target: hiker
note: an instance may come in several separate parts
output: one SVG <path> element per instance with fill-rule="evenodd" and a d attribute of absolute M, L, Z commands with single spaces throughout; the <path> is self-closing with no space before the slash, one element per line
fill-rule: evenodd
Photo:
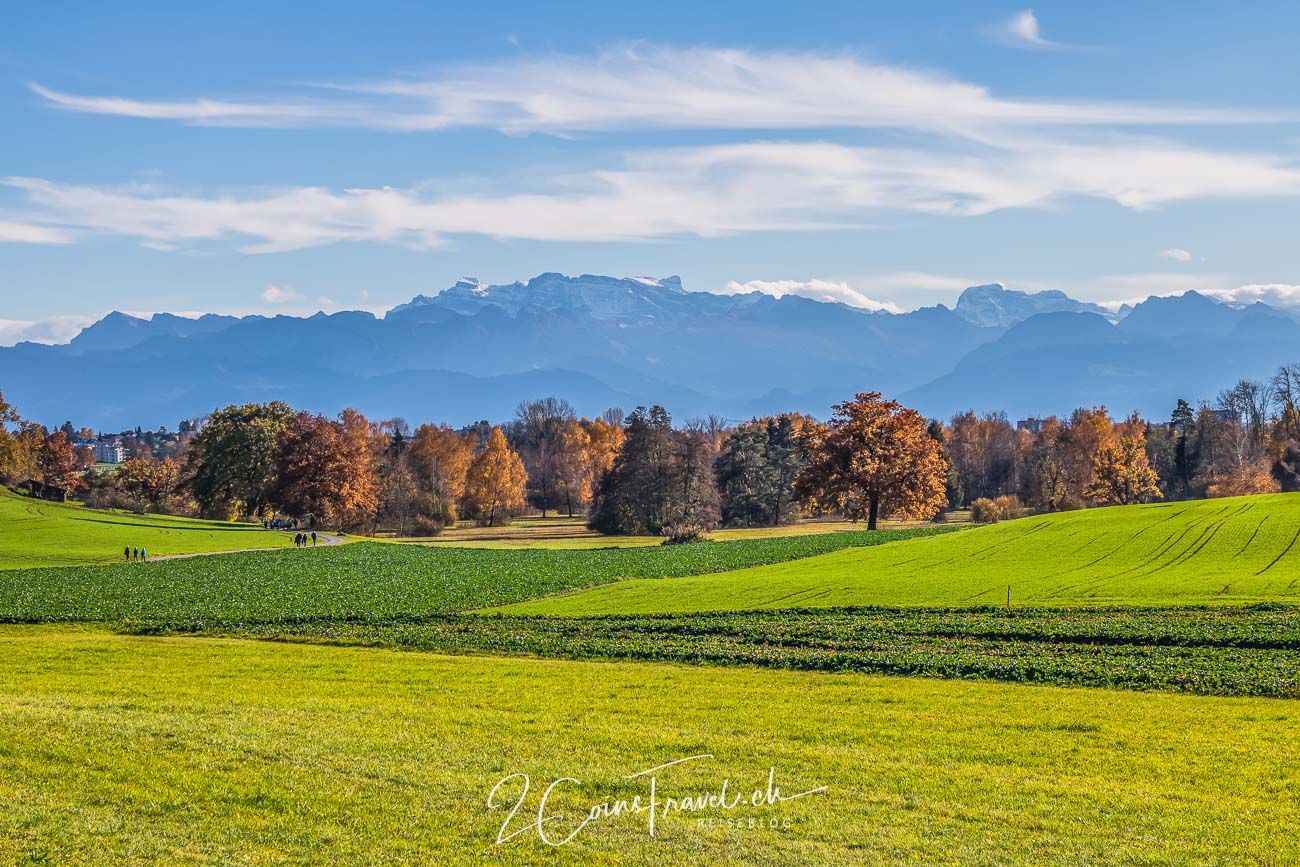
<path fill-rule="evenodd" d="M 317 542 L 317 535 L 316 531 L 312 531 L 311 534 L 312 547 L 316 546 Z"/>
<path fill-rule="evenodd" d="M 131 560 L 138 560 L 138 549 L 132 547 L 131 552 Z"/>
<path fill-rule="evenodd" d="M 140 550 L 140 557 L 142 562 L 147 562 L 147 553 L 146 549 L 142 547 Z"/>
<path fill-rule="evenodd" d="M 124 548 L 124 556 L 126 561 L 130 563 L 131 557 L 131 550 L 129 545 Z"/>

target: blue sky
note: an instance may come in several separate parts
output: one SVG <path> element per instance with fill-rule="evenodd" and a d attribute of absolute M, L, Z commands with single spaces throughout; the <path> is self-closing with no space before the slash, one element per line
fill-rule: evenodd
<path fill-rule="evenodd" d="M 1230 299 L 1300 305 L 1294 241 L 1300 197 L 1300 103 L 1294 94 L 1300 7 L 1286 3 L 894 4 L 428 4 L 323 2 L 306 9 L 295 4 L 29 4 L 0 13 L 0 341 L 58 339 L 109 310 L 293 313 L 351 308 L 383 309 L 469 276 L 502 283 L 547 271 L 681 277 L 691 290 L 794 292 L 892 310 L 953 301 L 962 286 L 999 280 L 1016 289 L 1056 288 L 1103 303 L 1197 288 Z"/>

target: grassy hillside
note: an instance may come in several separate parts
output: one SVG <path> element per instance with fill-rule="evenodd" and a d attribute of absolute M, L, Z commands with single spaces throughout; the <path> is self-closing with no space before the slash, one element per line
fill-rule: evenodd
<path fill-rule="evenodd" d="M 632 577 L 667 578 L 771 564 L 859 545 L 872 545 L 945 530 L 931 529 L 847 533 L 640 548 L 575 551 L 434 548 L 364 542 L 328 548 L 254 553 L 113 566 L 0 571 L 0 621 L 23 622 L 45 621 L 196 618 L 218 623 L 321 617 L 347 618 L 422 614 L 509 603 L 540 595 Z"/>
<path fill-rule="evenodd" d="M 50 566 L 114 563 L 123 562 L 123 547 L 145 547 L 151 556 L 292 546 L 292 534 L 270 532 L 250 525 L 153 515 L 138 515 L 128 512 L 91 510 L 78 505 L 51 503 L 19 495 L 0 487 L 0 570 Z"/>
<path fill-rule="evenodd" d="M 1005 603 L 1009 586 L 1012 604 L 1050 606 L 1112 604 L 1176 605 L 1300 600 L 1300 494 L 1275 495 L 1088 510 L 1027 518 L 937 538 L 915 540 L 869 550 L 843 551 L 799 562 L 670 581 L 629 581 L 570 595 L 529 602 L 503 609 L 511 613 L 575 615 L 874 605 L 995 605 Z"/>
<path fill-rule="evenodd" d="M 17 863 L 400 863 L 421 864 L 634 863 L 873 864 L 878 863 L 1041 864 L 1294 863 L 1300 859 L 1297 725 L 1300 705 L 1288 702 L 816 673 L 465 657 L 239 641 L 134 638 L 63 627 L 5 627 L 0 635 L 0 849 Z M 643 815 L 594 822 L 558 852 L 527 833 L 496 846 L 506 809 L 487 810 L 488 791 L 508 773 L 530 773 L 534 786 L 513 830 L 535 818 L 540 790 L 557 777 L 575 777 L 548 802 L 548 812 L 568 816 L 554 831 L 609 797 L 648 796 L 648 779 L 625 780 L 626 775 L 701 752 L 714 757 L 666 769 L 657 778 L 659 799 L 713 792 L 728 778 L 733 793 L 765 788 L 769 766 L 786 794 L 826 785 L 826 793 L 767 808 L 668 815 L 649 837 Z M 727 819 L 790 820 L 776 829 L 726 826 Z"/>

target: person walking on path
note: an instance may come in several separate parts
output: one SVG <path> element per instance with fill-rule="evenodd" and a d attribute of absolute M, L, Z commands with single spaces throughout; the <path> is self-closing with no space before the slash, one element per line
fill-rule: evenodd
<path fill-rule="evenodd" d="M 131 552 L 131 560 L 138 560 L 138 549 L 132 547 Z"/>
<path fill-rule="evenodd" d="M 312 531 L 311 536 L 312 546 L 315 547 L 318 539 L 316 531 Z"/>
<path fill-rule="evenodd" d="M 131 550 L 129 545 L 124 548 L 124 556 L 126 561 L 130 563 L 131 557 Z"/>
<path fill-rule="evenodd" d="M 140 550 L 140 558 L 142 562 L 147 562 L 147 553 L 146 549 L 142 547 Z"/>

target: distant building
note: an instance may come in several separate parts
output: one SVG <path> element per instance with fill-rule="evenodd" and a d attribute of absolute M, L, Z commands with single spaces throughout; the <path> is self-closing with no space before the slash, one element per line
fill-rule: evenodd
<path fill-rule="evenodd" d="M 201 431 L 204 426 L 205 419 L 191 419 L 187 420 L 182 420 L 179 424 L 177 437 L 181 443 L 187 443 L 191 440 Z"/>
<path fill-rule="evenodd" d="M 1030 418 L 1017 421 L 1016 426 L 1017 430 L 1026 431 L 1036 435 L 1041 432 L 1044 420 L 1040 418 Z"/>
<path fill-rule="evenodd" d="M 126 458 L 125 448 L 119 440 L 110 440 L 106 441 L 99 441 L 94 444 L 96 460 L 101 463 L 115 464 L 124 462 Z"/>

